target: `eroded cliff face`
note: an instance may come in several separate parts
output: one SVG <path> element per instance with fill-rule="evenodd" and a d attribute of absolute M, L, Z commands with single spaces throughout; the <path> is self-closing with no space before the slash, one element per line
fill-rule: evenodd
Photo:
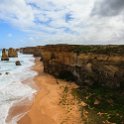
<path fill-rule="evenodd" d="M 9 58 L 6 50 L 5 47 L 2 51 L 2 54 L 1 61 L 9 61 Z"/>
<path fill-rule="evenodd" d="M 18 57 L 18 54 L 16 49 L 10 48 L 9 47 L 8 53 L 8 57 Z"/>
<path fill-rule="evenodd" d="M 41 56 L 44 64 L 44 71 L 53 75 L 57 77 L 62 78 L 68 80 L 74 81 L 81 86 L 88 85 L 93 86 L 91 85 L 95 85 L 106 86 L 112 88 L 124 88 L 124 52 L 123 50 L 124 46 L 120 46 L 116 47 L 117 46 L 111 46 L 110 48 L 103 46 L 101 46 L 106 48 L 101 50 L 101 47 L 97 50 L 95 46 L 92 46 L 89 51 L 84 45 L 83 49 L 85 49 L 85 51 L 77 50 L 79 49 L 77 48 L 82 46 L 56 45 L 48 45 L 50 46 L 38 47 L 30 48 L 26 48 L 22 49 L 24 53 L 31 53 L 35 55 L 36 56 Z M 106 51 L 106 50 L 106 49 L 110 51 Z M 116 50 L 113 52 L 111 51 Z M 118 50 L 117 52 L 115 51 Z"/>
<path fill-rule="evenodd" d="M 37 46 L 39 47 L 30 47 L 22 48 L 21 47 L 20 52 L 22 52 L 26 54 L 32 54 L 36 57 L 43 55 L 41 54 L 42 52 L 42 48 L 44 47 L 40 46 Z"/>

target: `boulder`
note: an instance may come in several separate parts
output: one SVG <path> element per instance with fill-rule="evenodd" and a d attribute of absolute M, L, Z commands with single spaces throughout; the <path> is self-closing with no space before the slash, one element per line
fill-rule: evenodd
<path fill-rule="evenodd" d="M 2 53 L 1 61 L 9 61 L 9 59 L 8 55 L 5 48 L 4 50 L 3 48 Z"/>
<path fill-rule="evenodd" d="M 4 73 L 7 75 L 9 75 L 9 72 Z"/>
<path fill-rule="evenodd" d="M 8 57 L 18 57 L 17 51 L 15 49 L 11 48 L 9 48 L 8 53 Z"/>
<path fill-rule="evenodd" d="M 21 62 L 19 60 L 15 62 L 16 66 L 20 66 L 21 64 Z"/>

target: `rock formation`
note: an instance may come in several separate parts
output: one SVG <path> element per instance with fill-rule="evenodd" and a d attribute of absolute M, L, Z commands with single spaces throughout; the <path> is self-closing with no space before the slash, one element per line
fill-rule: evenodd
<path fill-rule="evenodd" d="M 19 60 L 15 62 L 16 66 L 20 66 L 21 64 L 21 62 Z"/>
<path fill-rule="evenodd" d="M 18 57 L 17 51 L 15 49 L 11 48 L 9 48 L 8 53 L 8 57 Z"/>
<path fill-rule="evenodd" d="M 26 54 L 32 54 L 36 57 L 41 57 L 42 53 L 42 48 L 44 47 L 40 46 L 42 47 L 39 46 L 37 47 L 33 47 L 21 48 L 20 51 Z"/>
<path fill-rule="evenodd" d="M 9 75 L 9 72 L 4 73 L 7 75 Z"/>
<path fill-rule="evenodd" d="M 45 72 L 49 73 L 57 77 L 65 79 L 74 81 L 81 86 L 88 85 L 92 86 L 93 85 L 97 86 L 101 86 L 113 88 L 124 88 L 124 46 L 87 46 L 61 45 L 47 45 L 49 46 L 40 47 L 24 48 L 21 50 L 25 53 L 29 53 L 34 54 L 34 56 L 41 56 L 44 64 L 44 68 Z"/>
<path fill-rule="evenodd" d="M 4 50 L 3 48 L 2 53 L 2 55 L 1 60 L 4 61 L 9 61 L 9 59 L 8 55 L 5 48 Z"/>

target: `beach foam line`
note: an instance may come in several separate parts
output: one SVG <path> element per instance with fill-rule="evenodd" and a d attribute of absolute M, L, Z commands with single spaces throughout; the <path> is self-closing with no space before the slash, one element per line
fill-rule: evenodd
<path fill-rule="evenodd" d="M 36 76 L 38 74 L 30 69 L 35 63 L 34 64 L 35 58 L 31 55 L 27 55 L 19 54 L 19 58 L 13 58 L 8 62 L 0 62 L 0 72 L 4 73 L 8 72 L 9 73 L 8 75 L 2 74 L 0 77 L 0 124 L 7 124 L 6 121 L 5 121 L 8 115 L 10 109 L 13 105 L 14 104 L 19 102 L 25 98 L 27 97 L 31 102 L 33 97 L 33 95 L 36 91 L 36 89 L 34 89 L 28 85 L 27 84 L 31 83 L 29 82 L 28 82 L 27 78 L 32 78 Z M 18 59 L 22 62 L 22 65 L 18 67 L 15 64 L 15 60 Z M 27 81 L 25 84 L 21 82 L 25 80 L 27 80 Z M 15 122 L 10 123 L 13 124 L 15 124 Z"/>

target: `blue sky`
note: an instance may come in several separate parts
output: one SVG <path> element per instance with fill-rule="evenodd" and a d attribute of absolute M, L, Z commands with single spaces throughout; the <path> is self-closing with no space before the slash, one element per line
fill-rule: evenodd
<path fill-rule="evenodd" d="M 24 38 L 26 34 L 23 32 L 14 27 L 7 23 L 1 21 L 0 24 L 0 40 L 1 44 L 0 42 L 0 47 L 14 47 L 12 46 L 16 47 L 21 44 L 23 44 L 23 41 L 19 40 L 23 38 L 22 37 Z"/>
<path fill-rule="evenodd" d="M 124 44 L 124 4 L 123 0 L 109 0 L 111 1 L 103 0 L 65 0 L 67 1 L 61 0 L 0 0 L 0 47 L 17 47 L 30 46 L 50 44 L 64 43 L 71 44 Z"/>

